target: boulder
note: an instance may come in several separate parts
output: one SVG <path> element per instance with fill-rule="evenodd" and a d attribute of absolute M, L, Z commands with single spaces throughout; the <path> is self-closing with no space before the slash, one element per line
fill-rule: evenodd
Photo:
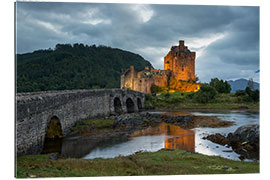
<path fill-rule="evenodd" d="M 245 151 L 259 152 L 259 125 L 255 125 L 257 124 L 253 125 L 247 125 L 239 127 L 234 133 L 230 133 L 227 135 L 227 139 L 229 139 L 231 147 L 239 152 L 247 152 Z"/>
<path fill-rule="evenodd" d="M 229 140 L 224 136 L 219 133 L 215 133 L 217 134 L 209 135 L 207 137 L 203 137 L 203 139 L 207 139 L 215 143 L 222 145 L 230 144 Z"/>
<path fill-rule="evenodd" d="M 227 138 L 229 138 L 231 140 L 235 140 L 243 142 L 248 142 L 250 143 L 259 142 L 259 125 L 257 124 L 250 124 L 248 125 L 242 126 L 237 129 L 233 134 L 228 134 Z"/>
<path fill-rule="evenodd" d="M 229 146 L 237 153 L 241 155 L 239 158 L 242 160 L 243 159 L 259 159 L 259 125 L 255 124 L 256 125 L 245 125 L 238 128 L 235 132 L 231 133 L 230 133 L 226 136 L 224 136 L 218 133 L 203 138 L 203 139 L 207 139 L 215 143 L 223 145 L 227 144 Z"/>

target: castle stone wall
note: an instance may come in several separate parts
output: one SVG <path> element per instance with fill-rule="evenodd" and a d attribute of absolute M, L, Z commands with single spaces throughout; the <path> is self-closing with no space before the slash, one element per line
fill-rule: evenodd
<path fill-rule="evenodd" d="M 149 70 L 148 66 L 145 70 L 138 72 L 135 71 L 133 66 L 126 70 L 121 76 L 121 88 L 126 89 L 124 88 L 131 89 L 145 93 L 151 93 L 151 86 L 154 84 L 160 87 L 169 88 L 169 91 L 179 91 L 183 92 L 198 91 L 199 85 L 193 82 L 188 84 L 186 83 L 179 83 L 182 81 L 195 81 L 195 59 L 196 53 L 189 50 L 187 46 L 184 45 L 184 41 L 179 41 L 179 46 L 172 46 L 170 51 L 164 58 L 164 70 L 156 69 Z M 180 87 L 184 84 L 190 87 Z"/>

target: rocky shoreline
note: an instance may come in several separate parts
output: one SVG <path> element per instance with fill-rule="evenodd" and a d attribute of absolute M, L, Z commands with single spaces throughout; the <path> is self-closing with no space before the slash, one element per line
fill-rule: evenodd
<path fill-rule="evenodd" d="M 115 119 L 114 120 L 114 128 L 121 127 L 132 127 L 144 125 L 149 126 L 163 122 L 173 124 L 179 126 L 184 129 L 189 129 L 199 127 L 226 127 L 230 126 L 234 124 L 234 122 L 230 121 L 223 121 L 214 116 L 197 116 L 189 114 L 181 115 L 169 115 L 156 113 L 142 112 L 141 113 L 125 114 L 124 114 L 117 116 L 111 116 L 107 118 Z"/>
<path fill-rule="evenodd" d="M 163 123 L 173 124 L 179 126 L 184 129 L 190 129 L 200 127 L 204 127 L 217 128 L 226 127 L 234 125 L 234 122 L 230 121 L 223 121 L 218 118 L 214 116 L 196 116 L 188 113 L 181 115 L 170 115 L 157 113 L 143 112 L 133 113 L 116 115 L 112 115 L 104 118 L 113 120 L 113 125 L 109 128 L 101 129 L 97 129 L 90 127 L 78 129 L 70 133 L 68 137 L 84 137 L 91 140 L 91 144 L 95 145 L 105 141 L 112 141 L 118 138 L 124 139 L 128 139 L 133 132 L 137 130 L 143 129 Z M 229 133 L 226 137 L 218 133 L 202 138 L 224 146 L 231 147 L 236 153 L 240 154 L 240 159 L 252 159 L 259 160 L 259 125 L 249 125 L 247 126 L 238 128 L 234 133 Z M 82 126 L 83 122 L 76 124 Z"/>
<path fill-rule="evenodd" d="M 218 144 L 225 146 L 231 147 L 236 153 L 240 154 L 240 160 L 247 159 L 259 160 L 259 125 L 255 124 L 249 124 L 251 125 L 247 125 L 239 127 L 235 132 L 231 133 L 230 133 L 226 136 L 224 136 L 219 133 L 213 134 L 214 135 L 209 135 L 203 138 L 211 141 Z"/>
<path fill-rule="evenodd" d="M 173 124 L 179 126 L 184 129 L 190 129 L 200 127 L 208 127 L 215 128 L 226 127 L 234 125 L 234 122 L 230 121 L 223 121 L 218 118 L 214 116 L 197 116 L 189 114 L 177 115 L 169 115 L 157 113 L 140 112 L 138 113 L 132 113 L 116 115 L 112 115 L 104 118 L 106 119 L 110 119 L 114 122 L 111 128 L 107 128 L 104 130 L 96 129 L 90 126 L 86 128 L 80 128 L 75 131 L 73 131 L 67 136 L 82 136 L 91 134 L 96 135 L 104 133 L 111 131 L 112 133 L 119 132 L 123 131 L 124 133 L 131 132 L 135 130 L 142 129 L 162 123 L 166 123 Z M 79 122 L 74 125 L 77 126 L 85 125 L 85 122 Z"/>

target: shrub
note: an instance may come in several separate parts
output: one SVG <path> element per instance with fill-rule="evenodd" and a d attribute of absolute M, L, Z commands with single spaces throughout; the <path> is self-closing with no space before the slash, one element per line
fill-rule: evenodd
<path fill-rule="evenodd" d="M 159 93 L 163 92 L 163 89 L 160 87 L 154 84 L 152 84 L 151 89 L 151 93 Z"/>
<path fill-rule="evenodd" d="M 235 96 L 237 96 L 238 102 L 259 102 L 259 90 L 252 90 L 248 87 L 244 90 L 240 90 L 236 91 Z"/>
<path fill-rule="evenodd" d="M 145 99 L 147 101 L 154 99 L 153 98 L 150 94 L 146 94 Z"/>
<path fill-rule="evenodd" d="M 200 90 L 196 93 L 195 100 L 200 103 L 207 103 L 211 100 L 214 100 L 216 95 L 217 95 L 217 91 L 215 90 L 216 89 L 208 85 L 204 85 L 202 86 L 201 86 Z"/>
<path fill-rule="evenodd" d="M 255 102 L 259 102 L 259 90 L 253 90 L 255 91 L 251 91 L 249 94 L 249 97 Z"/>
<path fill-rule="evenodd" d="M 193 99 L 195 94 L 197 93 L 191 92 L 187 93 L 186 94 L 184 97 L 187 99 Z"/>
<path fill-rule="evenodd" d="M 166 93 L 164 96 L 164 98 L 170 98 L 171 94 L 170 96 L 170 93 Z"/>
<path fill-rule="evenodd" d="M 247 94 L 243 96 L 238 96 L 237 98 L 237 102 L 240 103 L 244 103 L 253 101 L 252 100 Z"/>
<path fill-rule="evenodd" d="M 151 95 L 150 94 L 146 94 L 145 101 L 145 105 L 148 105 L 146 106 L 151 105 L 152 106 L 155 102 L 155 98 Z"/>
<path fill-rule="evenodd" d="M 235 94 L 235 96 L 238 96 L 236 97 L 241 96 L 245 96 L 246 94 L 245 90 L 237 90 Z"/>
<path fill-rule="evenodd" d="M 184 99 L 179 97 L 171 97 L 167 99 L 166 98 L 166 103 L 173 104 L 175 104 L 183 102 Z"/>

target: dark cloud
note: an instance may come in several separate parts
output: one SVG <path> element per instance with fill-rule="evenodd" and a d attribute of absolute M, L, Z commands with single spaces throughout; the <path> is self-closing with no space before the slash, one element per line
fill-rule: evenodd
<path fill-rule="evenodd" d="M 217 77 L 225 79 L 236 78 L 249 78 L 255 70 L 259 69 L 259 7 L 214 6 L 162 5 L 112 4 L 77 3 L 17 2 L 17 17 L 16 21 L 17 29 L 16 33 L 17 41 L 17 53 L 31 52 L 37 49 L 52 48 L 58 43 L 70 43 L 101 44 L 123 49 L 137 53 L 141 55 L 152 63 L 155 68 L 163 68 L 163 63 L 162 59 L 167 53 L 172 45 L 176 45 L 180 39 L 185 40 L 190 49 L 197 52 L 196 67 L 196 72 L 202 81 L 208 81 L 213 77 Z"/>

